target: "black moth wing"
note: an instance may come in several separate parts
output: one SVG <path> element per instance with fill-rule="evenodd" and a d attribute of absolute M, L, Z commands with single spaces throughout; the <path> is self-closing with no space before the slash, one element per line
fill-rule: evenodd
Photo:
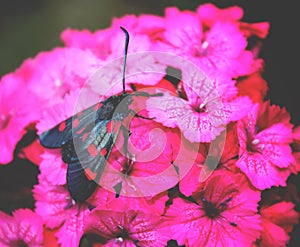
<path fill-rule="evenodd" d="M 86 109 L 63 121 L 51 129 L 42 133 L 39 137 L 40 142 L 44 147 L 49 148 L 53 148 L 53 149 L 62 147 L 65 144 L 71 140 L 81 135 L 91 129 L 95 122 L 95 112 L 101 107 L 102 103 L 101 102 L 91 106 Z"/>
<path fill-rule="evenodd" d="M 67 177 L 67 181 L 68 189 L 72 197 L 75 201 L 84 202 L 95 190 L 105 168 L 106 163 L 121 128 L 121 122 L 113 119 L 111 120 L 102 120 L 97 122 L 90 132 L 86 132 L 85 135 L 75 138 L 62 147 L 62 159 L 68 164 Z"/>

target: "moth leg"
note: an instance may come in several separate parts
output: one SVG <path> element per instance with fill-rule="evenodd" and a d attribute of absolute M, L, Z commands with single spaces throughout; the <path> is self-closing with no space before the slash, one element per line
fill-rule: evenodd
<path fill-rule="evenodd" d="M 156 118 L 154 117 L 151 118 L 143 116 L 136 113 L 135 112 L 135 117 L 141 118 L 147 120 L 152 120 Z"/>
<path fill-rule="evenodd" d="M 154 117 L 151 118 L 140 115 L 133 110 L 131 110 L 131 112 L 133 115 L 133 116 L 144 119 L 148 120 L 152 120 L 156 118 Z M 128 131 L 130 132 L 129 129 Z"/>

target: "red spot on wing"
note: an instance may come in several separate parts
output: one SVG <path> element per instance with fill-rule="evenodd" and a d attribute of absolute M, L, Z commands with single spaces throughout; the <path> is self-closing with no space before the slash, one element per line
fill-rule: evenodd
<path fill-rule="evenodd" d="M 77 127 L 78 126 L 80 122 L 78 118 L 75 118 L 72 123 L 73 127 Z"/>
<path fill-rule="evenodd" d="M 88 136 L 89 136 L 89 132 L 83 134 L 81 139 L 83 140 L 81 141 L 85 141 Z"/>
<path fill-rule="evenodd" d="M 92 143 L 92 144 L 89 145 L 87 149 L 89 153 L 92 157 L 96 157 L 98 155 L 98 151 L 96 146 Z"/>
<path fill-rule="evenodd" d="M 58 130 L 61 132 L 65 130 L 66 126 L 66 122 L 64 121 L 60 123 L 58 127 Z"/>
<path fill-rule="evenodd" d="M 109 133 L 113 132 L 112 131 L 113 125 L 113 121 L 109 121 L 106 125 L 106 131 Z"/>
<path fill-rule="evenodd" d="M 81 111 L 77 113 L 77 116 L 80 117 L 81 116 L 83 112 Z"/>
<path fill-rule="evenodd" d="M 94 107 L 94 109 L 95 111 L 101 108 L 102 107 L 102 103 L 97 103 Z"/>
<path fill-rule="evenodd" d="M 75 133 L 79 134 L 83 133 L 83 131 L 87 128 L 85 127 L 82 128 Z"/>
<path fill-rule="evenodd" d="M 84 172 L 85 174 L 89 181 L 90 180 L 94 180 L 95 179 L 97 174 L 95 173 L 97 172 L 93 172 L 91 169 L 87 168 L 84 170 Z"/>
<path fill-rule="evenodd" d="M 103 156 L 105 156 L 107 153 L 107 149 L 106 148 L 102 148 L 100 151 L 100 155 Z"/>

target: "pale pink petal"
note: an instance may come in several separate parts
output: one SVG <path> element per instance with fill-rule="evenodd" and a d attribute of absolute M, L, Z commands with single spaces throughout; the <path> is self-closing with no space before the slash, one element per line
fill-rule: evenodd
<path fill-rule="evenodd" d="M 221 110 L 224 117 L 226 119 L 226 123 L 233 122 L 241 119 L 252 109 L 253 105 L 251 100 L 247 97 L 238 97 L 230 101 L 223 104 Z"/>
<path fill-rule="evenodd" d="M 178 125 L 177 124 L 178 119 L 187 114 L 191 114 L 192 112 L 187 104 L 184 100 L 177 97 L 173 96 L 166 92 L 163 93 L 165 94 L 161 97 L 153 98 L 149 98 L 146 103 L 147 105 L 147 109 L 149 112 L 149 117 L 155 117 L 155 121 L 162 123 L 164 126 L 173 128 Z"/>
<path fill-rule="evenodd" d="M 155 121 L 160 122 L 164 125 L 168 127 L 173 127 L 178 126 L 181 130 L 187 139 L 192 142 L 209 142 L 215 138 L 223 129 L 224 131 L 224 126 L 219 126 L 214 123 L 215 118 L 206 113 L 201 113 L 193 112 L 187 102 L 177 97 L 172 96 L 168 93 L 164 93 L 162 97 L 147 100 L 147 108 L 149 112 L 149 117 L 155 117 Z"/>

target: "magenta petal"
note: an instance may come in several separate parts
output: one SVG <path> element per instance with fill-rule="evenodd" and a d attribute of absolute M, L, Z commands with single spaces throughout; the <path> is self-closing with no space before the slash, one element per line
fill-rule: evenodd
<path fill-rule="evenodd" d="M 15 220 L 10 216 L 0 211 L 0 223 L 1 221 L 0 228 L 0 246 L 2 247 L 1 245 L 3 242 L 3 247 L 9 246 L 10 242 L 10 240 L 17 239 L 18 239 L 18 228 L 16 224 L 15 225 Z"/>
<path fill-rule="evenodd" d="M 46 150 L 44 154 L 41 155 L 42 159 L 42 161 L 39 166 L 41 173 L 46 174 L 45 179 L 49 182 L 54 185 L 65 185 L 66 183 L 66 178 L 67 164 L 64 163 L 61 159 L 61 152 L 57 150 Z"/>
<path fill-rule="evenodd" d="M 58 226 L 66 220 L 68 216 L 67 208 L 70 203 L 70 196 L 66 188 L 62 186 L 54 185 L 50 184 L 43 176 L 39 176 L 39 184 L 34 186 L 33 193 L 34 197 L 36 201 L 35 205 L 37 214 L 40 215 L 45 222 L 46 226 L 50 228 L 54 228 Z"/>
<path fill-rule="evenodd" d="M 286 186 L 286 180 L 290 173 L 289 169 L 279 169 L 275 167 L 262 155 L 258 153 L 244 153 L 239 159 L 236 163 L 237 167 L 239 167 L 247 176 L 253 185 L 257 188 L 263 190 L 272 186 Z"/>
<path fill-rule="evenodd" d="M 131 244 L 138 243 L 139 246 L 162 247 L 166 246 L 167 240 L 171 238 L 164 229 L 163 219 L 156 215 L 146 214 L 140 211 L 128 210 L 125 212 L 117 212 L 105 210 L 99 210 L 95 209 L 87 219 L 85 230 L 86 233 L 94 233 L 104 238 L 105 246 L 117 246 L 123 243 L 123 246 L 135 246 Z"/>
<path fill-rule="evenodd" d="M 20 238 L 26 243 L 30 246 L 41 246 L 43 239 L 43 222 L 41 218 L 36 214 L 30 210 L 28 209 L 20 209 L 16 211 L 14 211 L 13 215 L 18 225 L 18 230 L 19 238 Z"/>
<path fill-rule="evenodd" d="M 288 167 L 292 163 L 294 163 L 294 159 L 292 155 L 292 150 L 289 144 L 292 142 L 292 129 L 287 127 L 283 124 L 278 123 L 273 125 L 269 128 L 262 131 L 254 137 L 259 141 L 258 147 L 261 148 L 261 151 L 269 161 L 275 165 L 280 168 L 284 168 Z"/>
<path fill-rule="evenodd" d="M 177 8 L 172 7 L 166 9 L 166 29 L 165 34 L 166 39 L 170 40 L 174 46 L 179 48 L 184 49 L 190 46 L 191 47 L 200 43 L 202 36 L 202 31 L 200 19 L 198 19 L 196 15 L 190 12 L 179 12 Z M 188 40 L 190 45 L 187 46 L 186 40 Z M 176 28 L 173 27 L 176 26 Z"/>
<path fill-rule="evenodd" d="M 84 232 L 85 218 L 90 214 L 90 210 L 86 208 L 86 209 L 81 210 L 76 213 L 70 215 L 66 220 L 63 225 L 58 231 L 56 234 L 57 237 L 61 247 L 78 246 L 81 238 Z"/>
<path fill-rule="evenodd" d="M 28 209 L 19 209 L 14 211 L 12 217 L 5 214 L 0 211 L 0 246 L 5 247 L 16 246 L 16 244 L 24 244 L 27 246 L 31 246 L 35 247 L 42 246 L 43 238 L 43 223 L 40 217 L 30 210 Z"/>

